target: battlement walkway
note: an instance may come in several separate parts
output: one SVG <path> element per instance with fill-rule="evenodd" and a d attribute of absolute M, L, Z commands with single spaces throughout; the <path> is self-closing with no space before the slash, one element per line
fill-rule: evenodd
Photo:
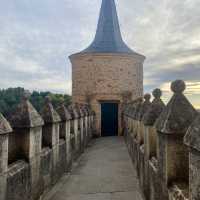
<path fill-rule="evenodd" d="M 143 200 L 140 192 L 139 185 L 135 169 L 134 169 L 125 144 L 123 138 L 117 137 L 109 137 L 107 138 L 102 138 L 94 140 L 91 145 L 81 157 L 77 163 L 71 174 L 63 177 L 60 181 L 43 199 L 46 200 Z"/>

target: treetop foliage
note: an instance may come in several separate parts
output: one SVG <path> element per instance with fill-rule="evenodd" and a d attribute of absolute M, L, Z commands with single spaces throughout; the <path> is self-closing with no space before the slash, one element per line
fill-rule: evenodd
<path fill-rule="evenodd" d="M 26 89 L 19 87 L 17 88 L 12 88 L 4 89 L 0 90 L 0 112 L 5 116 L 9 116 L 14 110 L 19 103 Z M 36 109 L 39 113 L 40 112 L 44 104 L 45 98 L 46 96 L 50 96 L 52 100 L 52 104 L 56 107 L 57 107 L 63 102 L 67 105 L 69 105 L 71 102 L 71 96 L 64 94 L 56 94 L 49 92 L 43 92 L 33 91 L 30 96 L 30 101 Z"/>

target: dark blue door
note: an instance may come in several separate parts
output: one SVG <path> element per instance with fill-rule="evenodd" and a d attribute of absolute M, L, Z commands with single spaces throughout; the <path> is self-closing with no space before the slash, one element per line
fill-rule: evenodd
<path fill-rule="evenodd" d="M 118 104 L 116 103 L 102 103 L 101 106 L 101 132 L 102 136 L 117 136 L 118 134 Z"/>

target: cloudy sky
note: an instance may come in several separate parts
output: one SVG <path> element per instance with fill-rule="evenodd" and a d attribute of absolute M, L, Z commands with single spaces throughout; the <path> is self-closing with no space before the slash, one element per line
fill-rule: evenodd
<path fill-rule="evenodd" d="M 68 56 L 85 48 L 92 40 L 94 36 L 97 23 L 101 0 L 5 0 L 0 0 L 1 4 L 0 9 L 0 88 L 14 87 L 19 86 L 32 90 L 49 90 L 53 92 L 71 93 L 71 67 Z M 120 20 L 121 29 L 125 42 L 136 51 L 143 54 L 147 57 L 144 67 L 145 87 L 145 91 L 151 91 L 154 87 L 159 87 L 163 89 L 165 98 L 169 97 L 169 82 L 176 79 L 184 79 L 187 83 L 187 89 L 186 94 L 195 106 L 200 108 L 200 16 L 199 12 L 200 4 L 200 0 L 116 0 L 116 3 Z"/>

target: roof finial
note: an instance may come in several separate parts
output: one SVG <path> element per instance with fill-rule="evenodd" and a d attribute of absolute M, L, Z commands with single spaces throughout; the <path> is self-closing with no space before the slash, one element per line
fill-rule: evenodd
<path fill-rule="evenodd" d="M 182 80 L 177 80 L 173 82 L 172 82 L 171 86 L 171 90 L 175 93 L 183 93 L 185 91 L 186 87 L 186 85 L 184 81 Z"/>

